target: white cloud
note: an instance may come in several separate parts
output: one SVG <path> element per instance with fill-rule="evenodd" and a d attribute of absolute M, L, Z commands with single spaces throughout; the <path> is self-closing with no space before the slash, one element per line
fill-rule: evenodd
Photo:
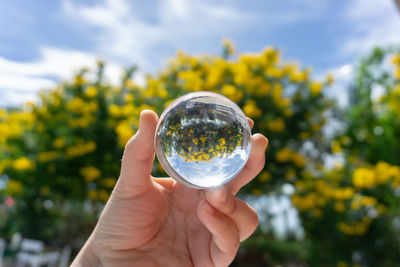
<path fill-rule="evenodd" d="M 174 55 L 177 49 L 190 49 L 190 53 L 214 52 L 223 37 L 231 37 L 242 33 L 247 38 L 246 32 L 255 27 L 275 29 L 280 25 L 294 23 L 298 21 L 320 18 L 326 12 L 327 4 L 323 1 L 305 0 L 300 2 L 292 0 L 286 0 L 284 5 L 277 5 L 273 1 L 266 3 L 264 9 L 249 11 L 229 3 L 217 3 L 209 1 L 169 0 L 161 1 L 151 7 L 151 13 L 153 20 L 146 20 L 141 16 L 146 8 L 142 5 L 139 10 L 133 3 L 125 0 L 105 0 L 94 5 L 81 4 L 67 0 L 63 0 L 63 7 L 65 15 L 68 19 L 81 22 L 81 27 L 88 27 L 89 31 L 96 33 L 92 36 L 94 45 L 93 49 L 113 60 L 127 64 L 137 63 L 145 72 L 159 70 L 169 56 Z"/>
<path fill-rule="evenodd" d="M 347 2 L 343 18 L 348 21 L 351 31 L 348 37 L 344 42 L 342 52 L 347 55 L 351 54 L 362 55 L 368 52 L 375 46 L 383 46 L 395 44 L 400 44 L 400 14 L 393 0 L 382 0 L 378 1 L 374 0 L 353 0 Z"/>
<path fill-rule="evenodd" d="M 350 104 L 349 99 L 350 87 L 355 74 L 355 66 L 360 57 L 364 56 L 377 46 L 400 45 L 400 14 L 393 0 L 351 0 L 346 2 L 342 18 L 348 26 L 349 30 L 344 37 L 341 48 L 338 51 L 337 57 L 342 57 L 347 59 L 351 58 L 352 62 L 328 70 L 323 72 L 333 74 L 335 81 L 333 85 L 326 91 L 327 95 L 336 99 L 340 107 L 346 107 Z"/>
<path fill-rule="evenodd" d="M 210 4 L 200 1 L 194 1 L 176 0 L 162 1 L 154 7 L 155 19 L 151 22 L 142 20 L 134 6 L 130 6 L 128 2 L 123 0 L 106 0 L 99 4 L 92 6 L 81 5 L 65 0 L 63 5 L 66 16 L 83 22 L 85 26 L 96 30 L 96 34 L 93 38 L 96 45 L 94 49 L 112 59 L 126 64 L 137 63 L 146 71 L 153 71 L 161 66 L 167 57 L 173 55 L 178 48 L 187 48 L 183 45 L 191 47 L 207 46 L 207 40 L 215 40 L 249 26 L 254 18 L 249 14 L 230 6 Z"/>
<path fill-rule="evenodd" d="M 0 58 L 0 72 L 5 73 L 17 73 L 20 75 L 34 76 L 49 75 L 64 77 L 68 76 L 72 70 L 76 70 L 82 67 L 89 67 L 92 65 L 95 58 L 93 55 L 71 50 L 65 50 L 48 47 L 44 47 L 40 49 L 40 58 L 38 61 L 30 62 L 20 62 L 9 60 L 4 58 Z"/>
<path fill-rule="evenodd" d="M 37 61 L 31 62 L 19 62 L 0 57 L 0 106 L 18 105 L 27 101 L 37 101 L 36 93 L 39 89 L 54 87 L 61 79 L 69 79 L 79 70 L 83 67 L 94 68 L 98 57 L 92 54 L 71 50 L 66 50 L 48 47 L 44 47 L 40 49 L 40 57 Z M 111 83 L 117 83 L 120 79 L 122 70 L 116 64 L 108 63 L 105 70 L 105 74 Z"/>

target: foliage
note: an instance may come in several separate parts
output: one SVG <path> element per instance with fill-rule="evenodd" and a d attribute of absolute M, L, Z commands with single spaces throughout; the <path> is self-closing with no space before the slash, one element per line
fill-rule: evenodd
<path fill-rule="evenodd" d="M 333 169 L 310 173 L 309 179 L 300 179 L 294 183 L 297 191 L 292 197 L 292 201 L 300 212 L 302 221 L 308 237 L 312 242 L 314 252 L 312 262 L 316 265 L 321 262 L 337 262 L 341 266 L 351 266 L 347 264 L 378 266 L 395 266 L 400 259 L 399 248 L 399 211 L 400 159 L 398 155 L 400 130 L 400 55 L 390 50 L 375 49 L 371 55 L 362 60 L 357 70 L 351 93 L 351 105 L 343 113 L 344 128 L 338 131 L 337 135 L 331 143 L 331 153 L 344 159 L 344 164 L 338 164 Z"/>
<path fill-rule="evenodd" d="M 257 54 L 244 54 L 234 57 L 234 46 L 229 42 L 224 42 L 223 57 L 209 56 L 192 56 L 179 52 L 164 70 L 153 76 L 146 76 L 146 85 L 138 85 L 132 78 L 135 68 L 127 70 L 119 86 L 110 85 L 103 76 L 103 63 L 99 62 L 96 70 L 82 70 L 69 82 L 63 82 L 57 88 L 41 92 L 39 103 L 27 103 L 23 108 L 0 110 L 0 172 L 8 175 L 0 177 L 0 214 L 5 220 L 0 221 L 0 235 L 9 235 L 18 230 L 26 236 L 63 242 L 67 239 L 65 233 L 76 234 L 80 230 L 64 223 L 75 216 L 82 217 L 82 227 L 88 232 L 103 204 L 107 200 L 119 174 L 120 160 L 125 144 L 137 129 L 140 110 L 151 109 L 160 114 L 173 100 L 187 92 L 206 90 L 223 94 L 238 104 L 246 114 L 255 121 L 253 132 L 261 132 L 269 138 L 270 144 L 267 153 L 267 165 L 257 178 L 240 193 L 256 195 L 280 192 L 282 184 L 294 184 L 295 192 L 291 198 L 300 215 L 308 242 L 300 243 L 290 240 L 281 243 L 265 239 L 266 233 L 259 233 L 244 246 L 250 253 L 267 249 L 272 252 L 271 261 L 284 261 L 292 258 L 284 253 L 290 253 L 295 260 L 306 261 L 314 265 L 331 265 L 364 264 L 389 266 L 399 260 L 398 254 L 400 162 L 399 150 L 400 118 L 400 55 L 388 50 L 375 50 L 373 54 L 362 61 L 358 69 L 353 89 L 352 104 L 340 120 L 347 126 L 335 136 L 334 140 L 328 140 L 324 131 L 329 125 L 330 114 L 336 109 L 333 101 L 326 98 L 322 91 L 334 81 L 330 74 L 322 81 L 313 81 L 310 68 L 300 68 L 297 64 L 280 61 L 280 51 L 269 47 Z M 344 159 L 345 164 L 331 169 L 324 168 L 323 159 L 329 152 Z M 153 176 L 165 176 L 164 172 L 156 159 L 153 170 Z M 383 95 L 374 99 L 374 90 L 383 89 Z M 388 58 L 393 58 L 393 65 L 387 64 Z M 90 214 L 85 207 L 95 211 Z"/>

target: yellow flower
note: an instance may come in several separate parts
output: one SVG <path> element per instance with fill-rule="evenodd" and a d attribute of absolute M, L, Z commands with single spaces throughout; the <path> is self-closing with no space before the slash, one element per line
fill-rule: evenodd
<path fill-rule="evenodd" d="M 295 72 L 290 74 L 290 81 L 296 83 L 305 82 L 308 78 L 308 73 L 304 71 L 303 72 L 299 71 Z"/>
<path fill-rule="evenodd" d="M 224 79 L 224 74 L 226 70 L 227 66 L 227 65 L 226 61 L 217 59 L 213 62 L 214 64 L 209 67 L 206 77 L 206 82 L 205 82 L 207 91 L 208 90 L 213 90 L 221 84 L 223 83 Z"/>
<path fill-rule="evenodd" d="M 303 177 L 305 179 L 312 179 L 313 177 L 313 173 L 311 171 L 307 170 L 303 170 L 301 173 L 301 177 Z"/>
<path fill-rule="evenodd" d="M 296 194 L 292 196 L 292 201 L 293 205 L 297 207 L 300 211 L 311 210 L 316 206 L 317 202 L 317 195 L 314 193 L 310 193 L 307 195 L 303 196 L 303 197 Z M 313 210 L 314 216 L 323 215 L 321 214 L 317 214 L 320 213 L 316 210 L 318 210 L 320 209 L 317 209 Z M 316 213 L 316 215 L 314 212 L 317 211 Z"/>
<path fill-rule="evenodd" d="M 132 102 L 134 98 L 133 94 L 128 93 L 128 95 L 127 93 L 124 97 L 124 100 L 127 102 Z"/>
<path fill-rule="evenodd" d="M 46 162 L 51 161 L 59 157 L 60 154 L 59 151 L 50 151 L 46 152 L 42 152 L 38 153 L 38 161 L 41 162 Z"/>
<path fill-rule="evenodd" d="M 109 106 L 109 111 L 111 116 L 116 117 L 120 117 L 122 115 L 122 111 L 121 107 L 120 107 L 117 105 L 113 104 Z"/>
<path fill-rule="evenodd" d="M 310 139 L 311 137 L 310 133 L 306 132 L 300 132 L 299 137 L 300 139 L 305 140 Z"/>
<path fill-rule="evenodd" d="M 93 98 L 97 96 L 98 94 L 97 88 L 93 86 L 89 86 L 91 87 L 86 88 L 85 93 L 86 96 L 90 98 Z"/>
<path fill-rule="evenodd" d="M 94 190 L 89 190 L 88 193 L 88 197 L 92 200 L 96 200 L 97 198 L 97 192 Z"/>
<path fill-rule="evenodd" d="M 290 100 L 287 98 L 279 97 L 275 97 L 274 100 L 276 104 L 278 107 L 283 109 L 288 107 L 290 104 Z"/>
<path fill-rule="evenodd" d="M 157 91 L 158 96 L 159 96 L 164 99 L 166 99 L 168 96 L 168 91 L 163 87 L 159 87 Z"/>
<path fill-rule="evenodd" d="M 337 267 L 348 267 L 349 266 L 346 262 L 340 261 L 339 261 L 336 266 Z"/>
<path fill-rule="evenodd" d="M 7 110 L 3 109 L 0 109 L 0 120 L 6 120 L 7 116 L 8 118 L 8 114 Z"/>
<path fill-rule="evenodd" d="M 266 96 L 271 90 L 271 84 L 269 83 L 262 83 L 259 87 L 255 93 L 258 96 Z"/>
<path fill-rule="evenodd" d="M 267 67 L 264 73 L 268 76 L 275 78 L 280 79 L 284 76 L 284 74 L 283 70 L 276 68 L 272 66 L 268 66 L 270 67 Z"/>
<path fill-rule="evenodd" d="M 284 114 L 286 117 L 290 117 L 294 115 L 294 111 L 291 109 L 286 109 L 285 111 L 284 109 Z"/>
<path fill-rule="evenodd" d="M 353 185 L 358 188 L 364 188 L 373 186 L 375 183 L 376 176 L 374 171 L 366 168 L 359 168 L 355 170 L 353 174 Z"/>
<path fill-rule="evenodd" d="M 285 174 L 285 179 L 287 180 L 291 180 L 296 178 L 296 171 L 292 169 L 289 169 Z"/>
<path fill-rule="evenodd" d="M 399 67 L 395 69 L 394 72 L 394 77 L 396 80 L 400 80 L 400 67 Z"/>
<path fill-rule="evenodd" d="M 267 122 L 267 128 L 271 131 L 276 132 L 280 132 L 284 131 L 285 127 L 285 123 L 283 119 L 279 117 L 275 119 Z"/>
<path fill-rule="evenodd" d="M 300 168 L 305 166 L 306 162 L 306 160 L 303 156 L 298 153 L 293 153 L 292 158 L 293 161 L 296 166 Z"/>
<path fill-rule="evenodd" d="M 13 180 L 9 180 L 9 182 L 7 184 L 6 192 L 12 195 L 18 194 L 22 192 L 23 186 L 23 184 L 17 181 Z"/>
<path fill-rule="evenodd" d="M 340 136 L 340 142 L 344 145 L 346 146 L 351 144 L 352 141 L 351 141 L 350 137 L 346 136 L 342 136 L 341 138 Z"/>
<path fill-rule="evenodd" d="M 255 66 L 260 65 L 263 63 L 264 59 L 258 55 L 254 53 L 244 53 L 240 55 L 240 61 L 245 64 L 252 68 L 257 67 Z"/>
<path fill-rule="evenodd" d="M 191 70 L 186 70 L 188 71 L 183 71 L 178 74 L 178 77 L 183 81 L 183 85 L 185 89 L 192 91 L 201 91 L 203 88 L 203 81 L 200 77 L 195 71 Z"/>
<path fill-rule="evenodd" d="M 262 110 L 259 108 L 257 106 L 254 100 L 248 100 L 244 106 L 243 107 L 243 111 L 246 115 L 247 116 L 251 118 L 257 118 L 261 116 L 262 114 Z"/>
<path fill-rule="evenodd" d="M 24 171 L 31 170 L 35 168 L 35 164 L 27 158 L 26 157 L 22 157 L 17 159 L 13 162 L 13 167 L 15 170 Z"/>
<path fill-rule="evenodd" d="M 228 56 L 234 54 L 235 52 L 235 48 L 232 41 L 229 39 L 224 39 L 222 42 L 223 47 L 226 52 L 226 53 Z"/>
<path fill-rule="evenodd" d="M 362 198 L 358 195 L 356 195 L 352 200 L 350 204 L 351 209 L 356 210 L 360 209 L 362 206 Z"/>
<path fill-rule="evenodd" d="M 394 54 L 394 55 L 392 59 L 392 63 L 395 65 L 400 65 L 400 54 L 398 53 Z"/>
<path fill-rule="evenodd" d="M 171 99 L 167 101 L 166 101 L 164 105 L 164 108 L 168 107 L 168 106 L 175 100 Z"/>
<path fill-rule="evenodd" d="M 335 202 L 334 206 L 334 210 L 340 213 L 344 212 L 346 209 L 346 207 L 344 203 L 340 201 L 336 201 L 338 202 Z"/>
<path fill-rule="evenodd" d="M 103 189 L 102 189 L 98 191 L 97 194 L 97 198 L 103 202 L 107 202 L 108 199 L 110 195 L 109 192 Z"/>
<path fill-rule="evenodd" d="M 271 174 L 267 171 L 263 171 L 259 174 L 258 179 L 261 182 L 266 182 L 270 180 L 271 178 Z"/>
<path fill-rule="evenodd" d="M 334 190 L 333 193 L 333 197 L 338 200 L 342 200 L 351 199 L 354 195 L 354 189 L 351 187 L 342 187 L 342 188 Z"/>
<path fill-rule="evenodd" d="M 225 84 L 222 86 L 221 93 L 233 101 L 237 103 L 238 102 L 243 99 L 243 92 L 239 90 L 234 86 L 229 84 Z"/>
<path fill-rule="evenodd" d="M 259 196 L 263 194 L 263 191 L 260 189 L 253 189 L 251 193 L 253 194 L 251 195 L 258 196 Z"/>
<path fill-rule="evenodd" d="M 70 158 L 79 157 L 90 153 L 96 150 L 97 146 L 95 142 L 91 141 L 87 142 L 89 143 L 83 144 L 78 144 L 75 146 L 68 147 L 66 150 L 66 154 L 68 158 Z"/>
<path fill-rule="evenodd" d="M 367 196 L 363 196 L 361 199 L 361 203 L 365 206 L 374 206 L 378 203 L 377 202 L 376 198 Z"/>
<path fill-rule="evenodd" d="M 85 101 L 84 101 L 80 98 L 75 98 L 68 102 L 67 102 L 66 106 L 67 110 L 76 113 L 83 113 L 83 112 L 85 109 Z"/>
<path fill-rule="evenodd" d="M 101 180 L 101 184 L 109 188 L 113 188 L 115 185 L 117 181 L 117 179 L 113 178 L 106 178 Z"/>
<path fill-rule="evenodd" d="M 333 140 L 331 143 L 331 147 L 332 153 L 341 153 L 342 151 L 342 149 L 340 145 L 340 142 L 336 140 Z"/>
<path fill-rule="evenodd" d="M 84 115 L 84 116 L 74 119 L 68 121 L 68 125 L 72 128 L 85 128 L 89 127 L 89 125 L 95 121 L 95 118 L 91 115 Z"/>
<path fill-rule="evenodd" d="M 61 137 L 57 138 L 53 141 L 53 147 L 59 149 L 64 147 L 66 142 L 65 138 Z"/>
<path fill-rule="evenodd" d="M 326 81 L 327 85 L 329 85 L 333 84 L 334 80 L 334 78 L 331 74 L 327 74 L 326 77 Z"/>
<path fill-rule="evenodd" d="M 283 148 L 277 152 L 275 157 L 278 162 L 287 162 L 291 159 L 293 151 L 287 148 Z"/>
<path fill-rule="evenodd" d="M 122 122 L 118 124 L 115 130 L 118 136 L 120 146 L 125 146 L 125 145 L 134 134 L 135 133 L 133 129 L 131 127 L 129 122 L 127 121 L 122 121 Z"/>
<path fill-rule="evenodd" d="M 275 64 L 279 62 L 279 51 L 277 50 L 272 47 L 267 47 L 263 50 L 262 55 L 262 56 L 266 58 L 268 63 L 272 63 Z"/>
<path fill-rule="evenodd" d="M 76 75 L 75 78 L 75 80 L 73 84 L 75 86 L 80 86 L 85 84 L 88 82 L 80 75 Z"/>
<path fill-rule="evenodd" d="M 392 178 L 399 177 L 400 177 L 400 167 L 398 166 L 393 166 L 385 162 L 381 161 L 380 162 L 379 161 L 375 167 L 375 168 L 377 183 L 382 184 L 386 183 L 386 182 Z"/>
<path fill-rule="evenodd" d="M 136 114 L 140 114 L 139 110 L 133 105 L 131 104 L 128 104 L 124 105 L 124 106 L 120 108 L 119 113 L 120 111 L 123 115 L 128 117 L 133 115 Z"/>
<path fill-rule="evenodd" d="M 316 96 L 321 94 L 321 91 L 323 87 L 322 83 L 318 82 L 314 82 L 310 84 L 310 91 L 311 95 Z"/>
<path fill-rule="evenodd" d="M 313 123 L 312 125 L 311 123 L 310 130 L 313 132 L 317 132 L 321 129 L 321 125 L 317 123 Z"/>
<path fill-rule="evenodd" d="M 101 171 L 95 167 L 91 166 L 88 167 L 82 168 L 79 171 L 81 175 L 85 180 L 88 184 L 89 183 L 101 177 Z"/>

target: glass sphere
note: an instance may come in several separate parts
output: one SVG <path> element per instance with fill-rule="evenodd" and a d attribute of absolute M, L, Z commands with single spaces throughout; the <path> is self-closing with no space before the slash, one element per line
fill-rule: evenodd
<path fill-rule="evenodd" d="M 208 92 L 197 92 L 187 94 L 173 101 L 161 115 L 157 127 L 155 139 L 155 150 L 161 165 L 170 176 L 179 182 L 194 188 L 208 188 L 220 186 L 230 181 L 241 171 L 248 159 L 251 147 L 251 130 L 246 117 L 239 107 L 229 99 L 219 94 Z"/>

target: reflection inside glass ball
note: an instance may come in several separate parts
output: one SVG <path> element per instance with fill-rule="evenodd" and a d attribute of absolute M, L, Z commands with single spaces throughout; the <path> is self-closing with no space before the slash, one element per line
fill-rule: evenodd
<path fill-rule="evenodd" d="M 244 114 L 237 105 L 224 96 L 209 92 L 198 92 L 184 95 L 173 102 L 161 115 L 157 128 L 155 142 L 157 156 L 165 171 L 173 178 L 182 183 L 195 188 L 205 188 L 216 187 L 226 183 L 235 177 L 244 166 L 247 161 L 251 147 L 250 140 L 251 134 L 248 122 Z"/>

